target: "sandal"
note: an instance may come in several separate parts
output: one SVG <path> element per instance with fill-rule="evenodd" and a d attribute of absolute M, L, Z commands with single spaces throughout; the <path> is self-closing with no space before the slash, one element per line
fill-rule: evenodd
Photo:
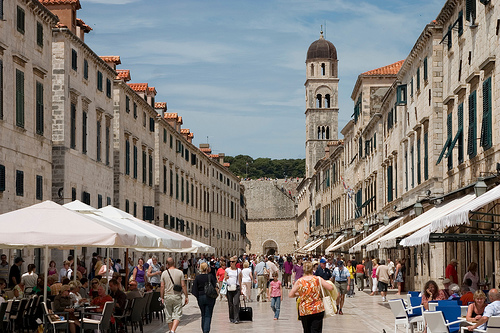
<path fill-rule="evenodd" d="M 338 313 L 339 315 L 343 315 L 342 309 L 339 309 Z"/>

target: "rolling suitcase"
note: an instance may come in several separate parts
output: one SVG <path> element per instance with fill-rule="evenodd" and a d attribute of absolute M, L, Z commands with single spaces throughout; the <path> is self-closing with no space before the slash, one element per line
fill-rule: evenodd
<path fill-rule="evenodd" d="M 246 303 L 243 299 L 243 302 L 244 306 L 239 308 L 239 320 L 242 321 L 252 321 L 253 314 L 252 309 L 251 307 L 247 307 L 246 304 Z"/>

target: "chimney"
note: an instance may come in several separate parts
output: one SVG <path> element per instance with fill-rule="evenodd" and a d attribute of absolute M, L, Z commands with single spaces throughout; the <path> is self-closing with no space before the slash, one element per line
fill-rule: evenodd
<path fill-rule="evenodd" d="M 165 102 L 156 102 L 155 105 L 155 109 L 158 114 L 163 118 L 167 110 L 167 103 Z"/>
<path fill-rule="evenodd" d="M 77 25 L 76 10 L 81 9 L 80 0 L 40 0 L 41 3 L 55 15 L 59 17 L 59 24 L 64 26 L 68 28 L 72 32 L 77 36 Z"/>
<path fill-rule="evenodd" d="M 207 143 L 200 143 L 199 146 L 200 151 L 201 151 L 207 155 L 209 156 L 211 153 L 211 149 L 209 144 Z"/>
<path fill-rule="evenodd" d="M 164 113 L 164 118 L 170 126 L 171 125 L 174 129 L 178 128 L 176 126 L 177 123 L 178 115 L 177 113 Z"/>
<path fill-rule="evenodd" d="M 105 62 L 112 68 L 116 71 L 116 69 L 117 65 L 121 64 L 121 61 L 119 56 L 100 56 L 101 59 Z"/>
<path fill-rule="evenodd" d="M 90 26 L 86 25 L 84 21 L 78 18 L 76 20 L 76 34 L 84 43 L 85 33 L 89 33 L 92 29 Z"/>
<path fill-rule="evenodd" d="M 219 163 L 222 165 L 224 165 L 224 161 L 225 153 L 220 153 L 218 154 L 219 156 Z"/>

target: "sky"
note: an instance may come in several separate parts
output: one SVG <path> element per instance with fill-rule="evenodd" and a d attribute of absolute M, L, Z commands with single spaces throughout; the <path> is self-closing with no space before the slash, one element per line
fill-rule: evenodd
<path fill-rule="evenodd" d="M 337 48 L 339 80 L 339 132 L 350 119 L 353 112 L 352 90 L 359 74 L 403 59 L 407 56 L 426 24 L 435 19 L 446 0 L 375 0 L 369 1 L 347 0 L 239 0 L 80 0 L 82 8 L 76 15 L 93 29 L 86 37 L 85 42 L 100 56 L 119 55 L 122 63 L 116 69 L 131 69 L 131 82 L 137 83 L 146 82 L 157 89 L 156 102 L 167 102 L 169 112 L 177 112 L 183 119 L 183 128 L 189 128 L 194 134 L 194 144 L 209 143 L 213 152 L 234 156 L 241 154 L 255 158 L 292 159 L 305 157 L 305 58 L 309 45 L 319 38 L 322 24 L 326 39 L 332 42 Z"/>

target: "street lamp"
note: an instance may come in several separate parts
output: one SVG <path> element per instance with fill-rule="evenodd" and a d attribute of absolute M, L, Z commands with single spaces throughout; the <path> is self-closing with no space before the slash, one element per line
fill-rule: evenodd
<path fill-rule="evenodd" d="M 352 235 L 355 236 L 356 236 L 357 232 L 355 228 L 353 226 L 352 231 Z"/>
<path fill-rule="evenodd" d="M 485 193 L 487 189 L 487 186 L 485 182 L 483 177 L 479 177 L 474 187 L 474 192 L 475 190 L 476 197 L 478 197 Z"/>
<path fill-rule="evenodd" d="M 420 201 L 419 203 L 418 201 L 417 201 L 414 206 L 415 215 L 418 216 L 422 214 L 423 212 L 423 206 Z"/>
<path fill-rule="evenodd" d="M 349 233 L 347 229 L 345 229 L 344 234 L 345 237 L 348 237 Z"/>
<path fill-rule="evenodd" d="M 365 221 L 365 223 L 363 225 L 364 231 L 367 232 L 369 228 L 369 225 L 367 221 Z"/>
<path fill-rule="evenodd" d="M 390 218 L 386 215 L 384 215 L 383 219 L 383 223 L 386 227 L 389 223 Z"/>

